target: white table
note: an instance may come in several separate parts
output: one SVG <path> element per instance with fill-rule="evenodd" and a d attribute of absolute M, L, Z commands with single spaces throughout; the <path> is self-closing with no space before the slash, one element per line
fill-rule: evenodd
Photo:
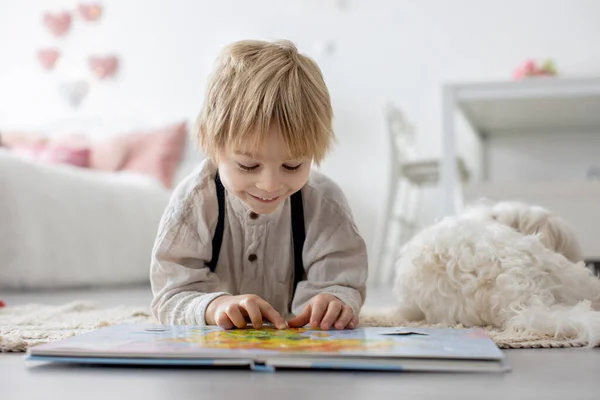
<path fill-rule="evenodd" d="M 458 138 L 457 117 L 462 116 L 472 130 L 480 148 L 480 157 L 475 159 L 474 167 L 481 191 L 490 190 L 489 198 L 495 193 L 518 196 L 523 200 L 534 201 L 548 191 L 558 191 L 547 182 L 521 184 L 517 181 L 497 186 L 491 181 L 485 186 L 487 176 L 486 144 L 488 140 L 512 133 L 524 134 L 528 132 L 538 134 L 564 132 L 588 131 L 600 134 L 600 78 L 573 79 L 555 78 L 535 78 L 517 81 L 447 84 L 443 90 L 442 163 L 441 167 L 442 209 L 445 216 L 459 213 L 463 205 L 463 196 L 454 159 L 458 154 Z M 574 205 L 564 206 L 564 199 L 560 204 L 554 201 L 555 197 L 549 192 L 547 207 L 554 210 L 578 228 L 586 258 L 600 260 L 600 243 L 590 237 L 600 237 L 600 215 L 579 215 L 574 211 L 585 209 L 594 210 L 593 202 L 600 203 L 600 182 L 565 182 L 564 193 L 570 190 Z"/>
<path fill-rule="evenodd" d="M 509 131 L 527 130 L 544 131 L 562 129 L 597 128 L 600 132 L 600 78 L 579 79 L 538 78 L 519 81 L 455 84 L 447 84 L 443 90 L 443 122 L 442 133 L 443 149 L 441 182 L 445 193 L 443 206 L 446 213 L 451 214 L 459 207 L 455 194 L 459 186 L 458 177 L 454 160 L 457 154 L 456 143 L 456 113 L 462 113 L 480 139 L 484 141 L 487 137 Z"/>

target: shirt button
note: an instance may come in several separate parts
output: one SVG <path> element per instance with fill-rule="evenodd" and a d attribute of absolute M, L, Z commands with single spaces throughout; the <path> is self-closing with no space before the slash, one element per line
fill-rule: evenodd
<path fill-rule="evenodd" d="M 257 259 L 257 255 L 255 254 L 251 254 L 248 256 L 248 260 L 252 262 L 256 261 Z"/>
<path fill-rule="evenodd" d="M 254 220 L 255 220 L 260 216 L 257 213 L 251 212 L 250 211 L 249 217 Z"/>

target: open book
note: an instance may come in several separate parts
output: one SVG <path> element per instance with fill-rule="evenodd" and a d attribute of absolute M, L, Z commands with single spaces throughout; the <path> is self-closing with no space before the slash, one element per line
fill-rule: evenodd
<path fill-rule="evenodd" d="M 134 325 L 111 326 L 70 338 L 30 348 L 26 357 L 30 360 L 79 363 L 150 365 L 207 366 L 234 366 L 265 370 L 274 370 L 282 368 L 311 369 L 422 371 L 500 372 L 509 370 L 503 354 L 491 339 L 480 329 L 441 329 L 381 328 L 373 327 L 339 331 L 335 330 L 325 331 L 306 328 L 278 330 L 270 327 L 259 329 L 248 328 L 225 331 L 217 327 Z"/>

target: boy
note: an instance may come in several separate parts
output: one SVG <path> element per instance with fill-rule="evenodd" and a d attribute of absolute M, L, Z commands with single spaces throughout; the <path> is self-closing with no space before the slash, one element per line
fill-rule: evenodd
<path fill-rule="evenodd" d="M 332 128 L 332 110 L 328 91 L 318 66 L 287 41 L 240 41 L 227 46 L 220 55 L 208 85 L 204 106 L 198 119 L 197 139 L 201 150 L 208 156 L 199 169 L 178 186 L 162 219 L 153 252 L 151 272 L 153 314 L 164 324 L 217 325 L 225 329 L 246 327 L 248 320 L 258 329 L 266 319 L 278 328 L 299 327 L 306 324 L 323 329 L 354 329 L 358 324 L 358 315 L 364 302 L 367 273 L 367 255 L 364 241 L 358 232 L 345 197 L 333 181 L 311 168 L 311 163 L 320 164 L 334 139 Z M 285 323 L 291 313 L 297 314 Z"/>

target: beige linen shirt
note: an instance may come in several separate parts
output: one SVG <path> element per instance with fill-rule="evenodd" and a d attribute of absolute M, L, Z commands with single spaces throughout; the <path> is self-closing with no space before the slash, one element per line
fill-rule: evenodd
<path fill-rule="evenodd" d="M 161 221 L 153 250 L 150 275 L 154 298 L 151 305 L 154 316 L 163 324 L 205 325 L 205 309 L 214 298 L 227 294 L 256 294 L 268 302 L 284 317 L 289 317 L 290 300 L 293 313 L 297 314 L 312 297 L 321 293 L 331 293 L 349 306 L 358 314 L 365 300 L 365 285 L 367 277 L 367 255 L 365 242 L 358 232 L 344 194 L 336 184 L 324 175 L 313 170 L 306 185 L 302 189 L 306 237 L 302 255 L 305 274 L 292 300 L 294 260 L 291 228 L 290 199 L 282 202 L 275 212 L 265 215 L 255 215 L 235 196 L 227 192 L 225 198 L 225 219 L 223 239 L 219 257 L 214 273 L 204 264 L 212 259 L 212 239 L 217 225 L 218 209 L 215 183 L 216 165 L 208 159 L 176 188 Z"/>

